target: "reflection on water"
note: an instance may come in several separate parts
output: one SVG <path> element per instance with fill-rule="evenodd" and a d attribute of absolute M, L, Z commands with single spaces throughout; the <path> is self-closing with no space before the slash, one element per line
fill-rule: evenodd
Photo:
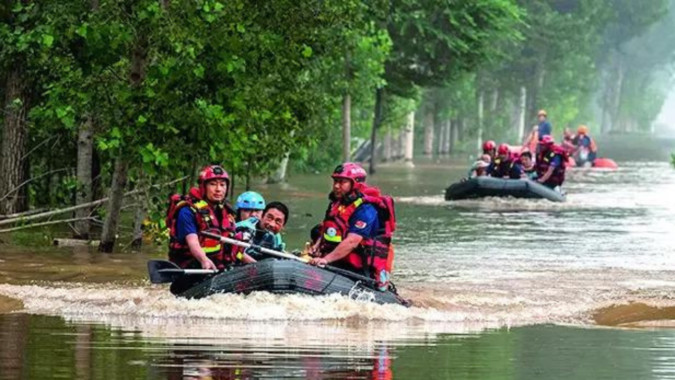
<path fill-rule="evenodd" d="M 415 379 L 622 379 L 669 379 L 675 377 L 675 335 L 673 331 L 613 330 L 544 325 L 509 329 L 486 330 L 478 334 L 431 334 L 411 325 L 409 336 L 392 341 L 374 340 L 369 344 L 349 339 L 369 327 L 336 325 L 330 328 L 325 325 L 319 327 L 322 337 L 310 332 L 317 325 L 249 324 L 250 329 L 220 331 L 217 324 L 186 326 L 174 330 L 169 327 L 116 329 L 97 324 L 66 323 L 61 318 L 12 314 L 0 316 L 0 379 L 40 379 L 59 378 L 94 379 Z M 187 330 L 193 333 L 182 336 Z"/>

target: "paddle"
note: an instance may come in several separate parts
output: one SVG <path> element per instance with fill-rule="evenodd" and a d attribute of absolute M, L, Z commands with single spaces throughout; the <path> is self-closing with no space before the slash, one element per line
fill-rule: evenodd
<path fill-rule="evenodd" d="M 154 284 L 167 283 L 175 281 L 176 279 L 185 275 L 199 275 L 214 274 L 218 272 L 217 270 L 193 269 L 182 269 L 172 262 L 164 260 L 150 260 L 148 263 L 148 270 L 151 282 Z"/>
<path fill-rule="evenodd" d="M 207 232 L 202 232 L 203 235 L 213 239 L 217 239 L 226 244 L 234 245 L 245 248 L 249 248 L 252 247 L 257 250 L 268 255 L 280 258 L 299 261 L 307 264 L 308 260 L 303 259 L 290 253 L 269 249 L 238 240 L 225 237 Z M 377 282 L 372 279 L 347 270 L 327 265 L 321 268 L 346 277 L 366 283 L 372 286 L 377 286 Z"/>

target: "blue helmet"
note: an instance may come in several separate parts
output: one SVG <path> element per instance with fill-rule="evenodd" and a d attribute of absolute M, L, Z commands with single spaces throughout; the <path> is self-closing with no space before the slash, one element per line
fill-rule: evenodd
<path fill-rule="evenodd" d="M 241 209 L 264 210 L 266 206 L 265 200 L 258 192 L 248 191 L 241 194 L 237 199 L 236 203 L 236 207 L 238 210 Z"/>

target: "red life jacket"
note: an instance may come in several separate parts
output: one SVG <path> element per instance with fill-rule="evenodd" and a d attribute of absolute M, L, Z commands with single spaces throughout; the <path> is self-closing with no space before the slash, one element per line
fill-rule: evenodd
<path fill-rule="evenodd" d="M 195 265 L 195 259 L 186 243 L 181 243 L 177 237 L 177 217 L 180 210 L 185 207 L 189 207 L 196 219 L 198 232 L 209 232 L 228 237 L 234 233 L 235 224 L 234 211 L 225 203 L 215 207 L 205 200 L 200 190 L 196 188 L 191 188 L 188 196 L 176 194 L 170 195 L 166 223 L 170 233 L 169 250 L 169 260 L 184 268 Z M 221 246 L 220 241 L 205 237 L 198 233 L 200 245 L 206 254 L 214 263 L 218 269 L 223 269 L 233 262 L 230 248 Z"/>
<path fill-rule="evenodd" d="M 555 186 L 559 186 L 563 184 L 565 179 L 565 174 L 568 158 L 569 160 L 569 155 L 564 148 L 558 145 L 553 145 L 553 147 L 544 153 L 544 151 L 538 155 L 535 166 L 539 178 L 543 177 L 548 170 L 551 162 L 556 156 L 560 156 L 560 164 L 554 170 L 551 176 L 546 183 Z"/>
<path fill-rule="evenodd" d="M 518 162 L 514 159 L 510 158 L 503 159 L 498 157 L 494 159 L 492 167 L 492 173 L 488 173 L 493 177 L 498 178 L 502 178 L 506 176 L 511 177 L 511 172 L 514 166 Z"/>
<path fill-rule="evenodd" d="M 378 214 L 379 229 L 376 238 L 364 238 L 356 249 L 337 263 L 352 269 L 356 272 L 362 272 L 378 281 L 379 287 L 387 287 L 388 279 L 393 268 L 394 251 L 392 243 L 392 235 L 396 228 L 396 221 L 393 198 L 379 193 L 379 189 L 370 187 L 363 190 L 350 199 L 349 203 L 335 200 L 329 205 L 325 218 L 321 225 L 320 240 L 320 252 L 324 256 L 334 250 L 349 233 L 349 220 L 356 210 L 364 204 L 370 204 L 375 208 Z"/>

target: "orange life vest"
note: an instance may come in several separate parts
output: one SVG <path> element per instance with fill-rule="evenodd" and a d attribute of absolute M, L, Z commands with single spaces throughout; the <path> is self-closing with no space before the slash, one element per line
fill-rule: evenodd
<path fill-rule="evenodd" d="M 234 212 L 227 203 L 214 206 L 207 202 L 199 189 L 193 187 L 187 196 L 176 194 L 170 195 L 166 223 L 170 231 L 169 252 L 169 260 L 184 268 L 195 265 L 195 259 L 186 243 L 181 242 L 177 237 L 177 218 L 179 210 L 188 207 L 195 217 L 197 224 L 198 232 L 208 232 L 228 237 L 232 236 L 235 226 Z M 205 253 L 214 263 L 218 269 L 223 269 L 232 263 L 231 248 L 222 246 L 219 240 L 206 237 L 199 234 L 199 242 Z"/>
<path fill-rule="evenodd" d="M 381 288 L 386 288 L 393 266 L 394 252 L 392 242 L 392 237 L 396 224 L 393 199 L 389 196 L 382 196 L 376 188 L 368 188 L 357 194 L 347 205 L 344 201 L 335 200 L 329 205 L 325 218 L 321 225 L 320 237 L 321 241 L 319 247 L 321 254 L 325 255 L 333 251 L 349 233 L 349 221 L 351 217 L 358 208 L 366 204 L 372 205 L 378 213 L 379 230 L 377 236 L 373 238 L 364 238 L 356 249 L 343 259 L 335 263 L 363 273 L 375 279 Z"/>

